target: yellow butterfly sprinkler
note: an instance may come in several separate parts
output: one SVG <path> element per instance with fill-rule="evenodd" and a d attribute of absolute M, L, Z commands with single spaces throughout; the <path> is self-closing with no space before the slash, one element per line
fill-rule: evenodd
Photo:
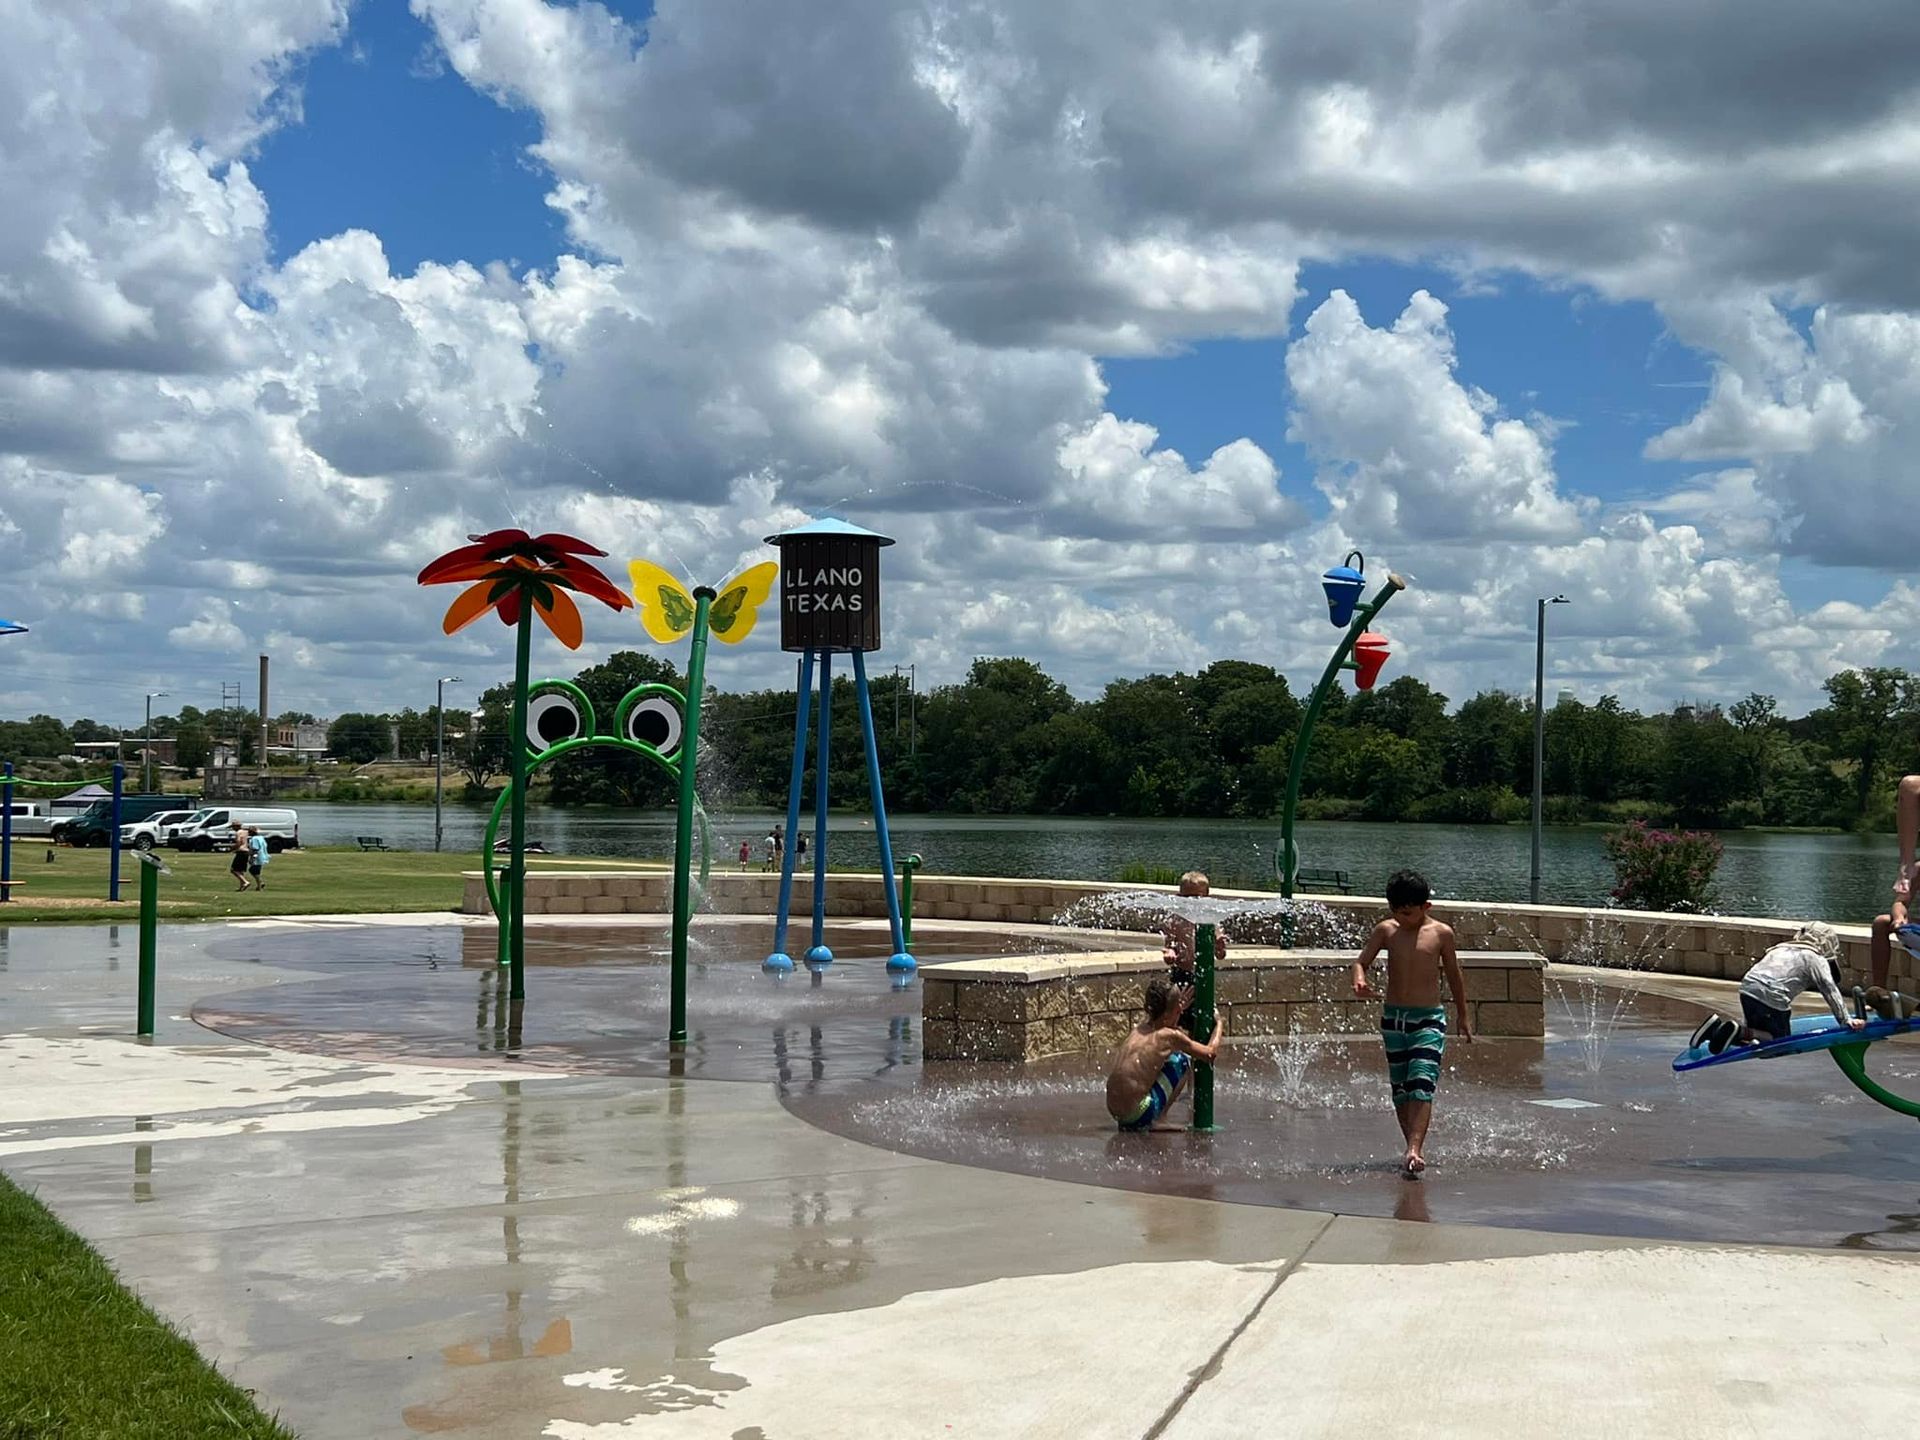
<path fill-rule="evenodd" d="M 690 873 L 700 721 L 704 695 L 704 664 L 709 633 L 731 645 L 744 641 L 754 630 L 761 607 L 769 598 L 778 575 L 778 563 L 770 561 L 753 566 L 717 587 L 695 586 L 691 590 L 668 570 L 646 559 L 633 559 L 629 566 L 632 592 L 645 633 L 658 644 L 669 645 L 691 635 L 677 803 L 670 997 L 669 1045 L 683 1046 L 687 1037 L 686 994 L 687 957 L 693 896 Z"/>

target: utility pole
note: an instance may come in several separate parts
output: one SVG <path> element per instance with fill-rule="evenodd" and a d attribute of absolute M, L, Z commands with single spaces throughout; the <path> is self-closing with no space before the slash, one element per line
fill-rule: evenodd
<path fill-rule="evenodd" d="M 262 783 L 263 798 L 270 798 L 269 769 L 268 749 L 270 736 L 268 710 L 269 680 L 269 657 L 262 653 L 259 657 L 259 675 L 258 698 L 260 736 L 259 773 Z"/>
<path fill-rule="evenodd" d="M 894 729 L 896 745 L 899 737 L 900 719 L 901 671 L 902 667 L 896 664 L 893 668 L 895 683 L 893 698 L 893 712 Z"/>
<path fill-rule="evenodd" d="M 910 736 L 910 757 L 917 757 L 917 683 L 915 666 L 911 664 L 908 666 L 909 678 L 909 714 Z"/>
<path fill-rule="evenodd" d="M 1536 680 L 1534 702 L 1534 733 L 1531 838 L 1530 903 L 1540 904 L 1543 807 L 1544 739 L 1544 628 L 1547 605 L 1570 603 L 1564 595 L 1537 599 L 1536 632 Z"/>
<path fill-rule="evenodd" d="M 146 712 L 143 748 L 142 793 L 153 793 L 152 764 L 151 746 L 152 742 L 152 699 L 157 698 L 166 698 L 170 692 L 147 692 L 146 697 Z"/>
<path fill-rule="evenodd" d="M 435 795 L 434 851 L 441 851 L 443 830 L 442 817 L 443 758 L 444 744 L 444 684 L 460 682 L 461 676 L 447 676 L 436 679 Z"/>

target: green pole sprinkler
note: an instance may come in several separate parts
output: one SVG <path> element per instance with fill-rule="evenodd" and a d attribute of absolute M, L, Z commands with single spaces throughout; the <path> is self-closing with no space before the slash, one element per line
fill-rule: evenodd
<path fill-rule="evenodd" d="M 1294 838 L 1299 793 L 1314 725 L 1342 669 L 1356 670 L 1361 689 L 1369 689 L 1386 655 L 1383 647 L 1367 657 L 1364 665 L 1350 658 L 1370 622 L 1394 595 L 1407 587 L 1404 578 L 1392 572 L 1370 601 L 1350 610 L 1350 620 L 1340 613 L 1359 593 L 1364 564 L 1362 557 L 1360 571 L 1343 566 L 1329 572 L 1326 583 L 1335 624 L 1345 624 L 1346 632 L 1330 659 L 1304 711 L 1292 751 L 1282 814 L 1281 838 L 1278 857 L 1282 897 L 1292 899 L 1299 860 Z M 1282 913 L 1282 948 L 1292 947 L 1296 922 L 1290 906 Z M 1351 590 L 1351 596 L 1335 597 L 1335 576 L 1340 575 L 1342 588 Z M 1360 558 L 1354 551 L 1348 559 Z"/>
<path fill-rule="evenodd" d="M 1215 1017 L 1215 964 L 1216 930 L 1214 923 L 1206 923 L 1195 926 L 1195 983 L 1194 998 L 1190 1011 L 1193 1037 L 1203 1043 L 1211 1038 Z M 1198 1132 L 1212 1132 L 1218 1129 L 1214 1119 L 1214 1065 L 1203 1061 L 1195 1064 L 1193 1110 L 1193 1129 Z"/>
<path fill-rule="evenodd" d="M 903 943 L 910 951 L 912 943 L 912 893 L 914 872 L 925 862 L 917 852 L 906 856 L 901 868 L 900 885 L 900 903 L 902 914 L 902 933 Z"/>
<path fill-rule="evenodd" d="M 159 874 L 172 872 L 150 852 L 135 850 L 140 866 L 137 1035 L 151 1038 L 155 1029 L 155 1004 L 157 973 L 157 895 Z"/>
<path fill-rule="evenodd" d="M 687 957 L 692 908 L 692 890 L 690 870 L 699 734 L 711 605 L 717 592 L 709 586 L 694 588 L 695 609 L 688 669 L 684 731 L 679 758 L 679 797 L 676 820 L 669 1042 L 673 1046 L 684 1046 L 687 1038 Z"/>

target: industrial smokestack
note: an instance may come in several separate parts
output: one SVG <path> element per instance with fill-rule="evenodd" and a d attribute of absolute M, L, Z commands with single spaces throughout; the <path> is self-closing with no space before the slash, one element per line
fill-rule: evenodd
<path fill-rule="evenodd" d="M 269 683 L 269 656 L 262 653 L 259 657 L 259 676 L 258 695 L 260 730 L 259 774 L 264 780 L 269 774 L 268 746 L 270 734 Z"/>

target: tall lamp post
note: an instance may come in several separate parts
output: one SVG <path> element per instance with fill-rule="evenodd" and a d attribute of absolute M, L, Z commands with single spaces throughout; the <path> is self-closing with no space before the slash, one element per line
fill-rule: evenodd
<path fill-rule="evenodd" d="M 142 793 L 152 793 L 152 758 L 151 754 L 152 734 L 152 700 L 156 698 L 167 698 L 170 692 L 150 692 L 145 695 L 146 705 L 146 713 L 143 747 Z"/>
<path fill-rule="evenodd" d="M 1530 904 L 1540 904 L 1544 755 L 1544 628 L 1547 605 L 1570 603 L 1565 595 L 1537 599 L 1536 630 L 1536 678 L 1534 702 L 1534 733 L 1531 824 Z"/>
<path fill-rule="evenodd" d="M 441 851 L 443 833 L 442 812 L 443 760 L 444 742 L 444 686 L 448 683 L 458 683 L 462 677 L 456 676 L 439 677 L 436 681 L 435 801 L 434 851 Z"/>

